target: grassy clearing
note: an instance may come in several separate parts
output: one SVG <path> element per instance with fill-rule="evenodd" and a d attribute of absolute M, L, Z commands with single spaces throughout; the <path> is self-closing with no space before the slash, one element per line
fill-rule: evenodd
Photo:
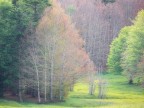
<path fill-rule="evenodd" d="M 97 87 L 96 90 L 95 96 L 92 96 L 88 95 L 88 85 L 83 83 L 77 83 L 75 86 L 74 91 L 69 94 L 69 96 L 65 102 L 52 104 L 42 105 L 41 103 L 41 105 L 29 103 L 25 103 L 21 104 L 17 102 L 4 100 L 0 100 L 0 108 L 80 108 L 78 107 L 85 108 L 94 108 L 92 107 L 101 108 L 144 108 L 144 89 L 136 85 L 129 85 L 127 84 L 127 80 L 125 77 L 118 75 L 114 75 L 108 74 L 103 77 L 107 80 L 107 98 L 102 100 L 97 98 Z"/>

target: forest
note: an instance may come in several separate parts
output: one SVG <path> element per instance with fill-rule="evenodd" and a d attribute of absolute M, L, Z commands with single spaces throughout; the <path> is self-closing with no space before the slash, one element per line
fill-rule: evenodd
<path fill-rule="evenodd" d="M 0 0 L 0 108 L 48 108 L 144 108 L 144 0 Z"/>

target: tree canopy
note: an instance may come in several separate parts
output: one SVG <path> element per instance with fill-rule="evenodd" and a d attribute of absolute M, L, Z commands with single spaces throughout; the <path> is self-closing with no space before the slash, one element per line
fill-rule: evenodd
<path fill-rule="evenodd" d="M 18 77 L 18 51 L 20 42 L 20 38 L 24 36 L 26 30 L 31 26 L 34 28 L 37 24 L 39 19 L 42 14 L 41 14 L 46 6 L 48 5 L 48 1 L 47 0 L 43 0 L 39 1 L 39 5 L 36 6 L 34 1 L 38 1 L 37 0 L 33 0 L 33 2 L 29 2 L 25 0 L 16 0 L 10 1 L 12 0 L 8 0 L 6 1 L 1 1 L 0 4 L 0 76 L 1 82 L 0 80 L 1 93 L 0 91 L 2 97 L 3 93 L 3 89 L 7 88 L 7 87 L 11 88 L 15 88 L 16 84 Z M 34 8 L 30 5 L 34 5 L 35 6 Z"/>
<path fill-rule="evenodd" d="M 143 10 L 139 12 L 137 16 L 133 22 L 133 25 L 122 29 L 118 37 L 112 42 L 111 47 L 110 53 L 108 59 L 108 66 L 110 71 L 115 72 L 122 72 L 129 78 L 129 82 L 130 84 L 133 83 L 133 79 L 136 77 L 141 77 L 141 74 L 139 74 L 143 71 L 139 71 L 138 63 L 139 64 L 143 63 L 142 60 L 144 58 L 142 58 L 144 50 L 144 30 L 143 32 L 144 26 L 144 10 Z"/>

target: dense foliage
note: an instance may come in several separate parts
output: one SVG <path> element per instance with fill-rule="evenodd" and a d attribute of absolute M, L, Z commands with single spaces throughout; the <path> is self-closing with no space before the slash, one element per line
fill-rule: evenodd
<path fill-rule="evenodd" d="M 47 8 L 36 29 L 36 31 L 34 34 L 26 36 L 25 37 L 22 42 L 20 50 L 20 60 L 19 58 L 20 64 L 20 81 L 19 85 L 20 91 L 19 90 L 21 100 L 25 100 L 28 99 L 24 96 L 27 95 L 34 97 L 32 98 L 37 97 L 39 104 L 40 102 L 55 101 L 60 101 L 64 100 L 68 93 L 73 87 L 78 78 L 80 78 L 85 75 L 86 71 L 90 73 L 94 71 L 93 68 L 93 64 L 90 60 L 83 47 L 84 43 L 84 41 L 80 37 L 77 31 L 74 27 L 74 26 L 71 22 L 70 18 L 66 15 L 65 14 L 63 10 L 60 6 L 55 0 L 51 3 L 53 4 L 53 8 Z"/>
<path fill-rule="evenodd" d="M 105 98 L 107 82 L 101 78 L 101 74 L 106 68 L 106 58 L 109 71 L 117 74 L 124 74 L 129 79 L 129 84 L 133 84 L 134 79 L 136 78 L 138 83 L 144 82 L 144 31 L 144 10 L 141 11 L 133 22 L 129 19 L 133 18 L 139 9 L 143 7 L 143 0 L 115 0 L 92 0 L 89 3 L 89 0 L 60 0 L 61 5 L 58 0 L 52 0 L 50 5 L 48 0 L 0 0 L 0 98 L 6 97 L 10 99 L 14 99 L 22 101 L 31 101 L 40 103 L 62 101 L 68 96 L 69 91 L 72 91 L 74 86 L 79 78 L 84 79 L 88 82 L 90 95 L 95 95 L 96 83 L 98 84 L 98 98 Z M 109 50 L 109 45 L 113 39 L 109 55 L 107 60 L 107 56 Z M 117 38 L 115 38 L 122 27 L 124 27 L 119 34 Z M 98 75 L 97 82 L 95 78 L 95 75 Z M 74 24 L 70 21 L 72 17 Z M 133 24 L 133 25 L 125 27 L 123 26 Z M 83 39 L 87 42 L 85 46 Z M 71 17 L 71 18 L 65 14 L 68 13 Z M 80 30 L 78 32 L 75 26 Z M 65 11 L 60 7 L 63 6 Z M 73 3 L 72 5 L 68 5 L 69 3 Z M 81 34 L 83 38 L 82 39 L 79 34 Z M 97 68 L 95 68 L 94 64 L 95 63 Z M 86 48 L 85 52 L 84 46 Z M 94 63 L 91 60 L 92 59 Z"/>
<path fill-rule="evenodd" d="M 106 3 L 104 4 L 111 3 L 115 2 L 115 0 L 102 0 L 102 2 Z"/>
<path fill-rule="evenodd" d="M 34 0 L 30 2 L 26 0 L 13 0 L 12 2 L 12 4 L 10 0 L 8 1 L 1 1 L 0 4 L 0 81 L 0 97 L 4 96 L 3 95 L 3 90 L 8 89 L 13 89 L 13 93 L 15 94 L 17 90 L 16 83 L 17 85 L 18 73 L 19 68 L 18 63 L 18 51 L 19 47 L 20 39 L 24 34 L 27 28 L 28 30 L 29 26 L 32 26 L 34 28 L 37 24 L 39 18 L 43 10 L 48 4 L 47 0 L 42 0 L 38 2 L 37 0 Z M 36 4 L 37 2 L 38 4 L 38 5 Z M 35 10 L 40 10 L 38 11 Z"/>
<path fill-rule="evenodd" d="M 122 53 L 124 52 L 126 45 L 126 40 L 128 37 L 128 33 L 129 27 L 124 27 L 120 32 L 119 36 L 113 40 L 113 41 L 110 46 L 110 52 L 108 57 L 107 64 L 109 68 L 108 69 L 109 72 L 114 72 L 118 74 L 121 74 L 122 70 L 121 63 Z"/>
<path fill-rule="evenodd" d="M 76 26 L 79 30 L 81 35 L 85 41 L 85 48 L 86 50 L 89 54 L 91 58 L 94 62 L 97 68 L 97 71 L 105 72 L 107 67 L 106 65 L 107 59 L 109 52 L 110 47 L 109 46 L 111 43 L 113 39 L 117 37 L 121 29 L 125 26 L 129 26 L 132 24 L 131 19 L 134 19 L 139 10 L 144 8 L 144 0 L 117 0 L 113 3 L 109 3 L 105 4 L 101 2 L 102 0 L 58 0 L 62 3 L 61 4 L 66 11 L 70 14 L 73 21 L 76 25 Z M 113 0 L 103 0 L 103 1 L 107 2 L 108 1 L 115 1 Z"/>
<path fill-rule="evenodd" d="M 138 78 L 138 82 L 143 79 L 143 62 L 144 44 L 144 30 L 143 32 L 144 26 L 144 12 L 143 10 L 139 12 L 137 17 L 136 18 L 134 22 L 133 20 L 133 25 L 122 29 L 120 34 L 118 38 L 117 38 L 112 42 L 111 49 L 108 59 L 108 66 L 110 71 L 115 72 L 123 72 L 129 79 L 129 84 L 132 84 L 134 78 Z"/>
<path fill-rule="evenodd" d="M 53 0 L 52 3 L 53 7 L 46 7 L 50 6 L 47 0 L 12 0 L 12 2 L 8 1 L 2 1 L 0 4 L 0 58 L 0 98 L 8 94 L 12 94 L 14 98 L 19 97 L 19 101 L 23 101 L 27 100 L 42 103 L 40 102 L 57 101 L 62 101 L 68 95 L 68 91 L 72 90 L 75 83 L 78 78 L 88 74 L 93 77 L 94 68 L 93 64 L 84 49 L 84 41 L 80 37 L 77 30 L 76 30 L 69 17 L 65 13 L 63 9 L 60 6 L 57 1 Z M 89 73 L 83 73 L 87 71 Z M 91 81 L 93 84 L 94 80 Z"/>

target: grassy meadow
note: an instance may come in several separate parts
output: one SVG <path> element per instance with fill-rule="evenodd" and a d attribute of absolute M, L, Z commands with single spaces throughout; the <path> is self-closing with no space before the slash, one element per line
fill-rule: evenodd
<path fill-rule="evenodd" d="M 84 83 L 77 83 L 74 88 L 74 91 L 70 93 L 68 97 L 65 102 L 48 104 L 40 104 L 24 103 L 20 103 L 13 101 L 4 100 L 0 100 L 0 108 L 95 108 L 93 107 L 98 108 L 144 108 L 144 89 L 141 87 L 135 84 L 136 85 L 129 85 L 127 84 L 127 80 L 125 77 L 118 75 L 105 74 L 104 77 L 105 78 L 107 82 L 107 86 L 106 91 L 107 91 L 107 95 L 106 99 L 98 99 L 97 96 L 98 86 L 96 86 L 96 91 L 95 96 L 92 96 L 88 95 L 88 85 L 83 82 Z"/>

